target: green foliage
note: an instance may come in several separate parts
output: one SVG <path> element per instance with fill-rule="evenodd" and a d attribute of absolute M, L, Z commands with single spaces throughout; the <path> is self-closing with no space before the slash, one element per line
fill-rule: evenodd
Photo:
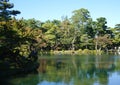
<path fill-rule="evenodd" d="M 93 21 L 90 15 L 90 13 L 87 9 L 83 8 L 76 10 L 73 11 L 73 15 L 69 19 L 66 15 L 66 17 L 62 17 L 62 21 L 58 20 L 49 21 L 51 20 L 49 20 L 45 22 L 42 22 L 33 18 L 34 19 L 30 19 L 26 20 L 26 19 L 17 20 L 11 17 L 13 15 L 14 15 L 10 9 L 13 8 L 13 4 L 11 4 L 7 1 L 1 1 L 1 5 L 0 8 L 1 12 L 0 33 L 0 47 L 4 48 L 4 45 L 6 48 L 10 48 L 13 53 L 17 49 L 21 50 L 20 51 L 20 55 L 28 55 L 30 51 L 29 48 L 30 45 L 33 44 L 40 50 L 42 51 L 51 50 L 73 50 L 86 49 L 95 50 L 96 44 L 97 41 L 98 43 L 98 48 L 102 48 L 103 50 L 108 47 L 111 48 L 112 48 L 112 43 L 117 46 L 118 46 L 120 41 L 119 25 L 118 23 L 115 27 L 115 29 L 109 29 L 106 24 L 107 24 L 107 22 L 106 18 L 102 17 L 96 19 L 96 21 Z M 21 12 L 16 11 L 13 12 L 17 14 Z M 96 34 L 98 38 L 96 40 L 95 38 Z M 8 13 L 4 13 L 5 9 Z"/>
<path fill-rule="evenodd" d="M 13 8 L 15 6 L 13 4 L 9 3 L 9 0 L 1 0 L 0 3 L 0 21 L 9 20 L 11 17 L 11 15 L 15 15 L 14 16 L 18 14 L 20 14 L 20 12 L 16 10 L 7 10 Z"/>
<path fill-rule="evenodd" d="M 73 11 L 74 15 L 72 17 L 73 22 L 78 24 L 82 24 L 88 20 L 90 16 L 89 11 L 86 9 L 83 8 Z"/>
<path fill-rule="evenodd" d="M 84 48 L 95 50 L 96 39 L 94 38 L 98 37 L 98 48 L 102 48 L 103 50 L 109 47 L 109 49 L 113 48 L 113 47 L 112 43 L 116 45 L 118 45 L 119 41 L 119 33 L 116 31 L 119 31 L 119 23 L 117 27 L 117 24 L 115 29 L 114 30 L 114 31 L 110 28 L 107 27 L 107 21 L 105 17 L 101 17 L 96 19 L 94 22 L 90 16 L 90 12 L 86 9 L 82 8 L 81 9 L 75 10 L 74 9 L 73 14 L 71 18 L 69 20 L 67 16 L 66 17 L 62 17 L 62 21 L 56 20 L 51 21 L 49 20 L 45 22 L 41 25 L 43 30 L 42 30 L 44 38 L 46 41 L 46 45 L 47 43 L 46 49 L 49 48 L 53 50 L 62 50 L 62 49 L 66 50 L 70 50 L 86 49 Z"/>
<path fill-rule="evenodd" d="M 86 49 L 90 46 L 88 45 L 92 45 L 92 44 L 91 40 L 93 39 L 89 38 L 91 37 L 86 34 L 83 34 L 80 38 L 81 43 L 81 47 L 86 48 Z"/>
<path fill-rule="evenodd" d="M 102 17 L 98 18 L 97 17 L 97 22 L 94 24 L 96 25 L 94 29 L 95 33 L 97 33 L 98 32 L 101 37 L 103 35 L 107 33 L 106 32 L 107 26 L 106 25 L 107 23 L 106 18 Z"/>
<path fill-rule="evenodd" d="M 1 62 L 0 64 L 2 65 L 0 69 L 0 74 L 2 71 L 4 75 L 3 76 L 8 74 L 5 74 L 7 69 L 7 71 L 13 71 L 13 74 L 15 71 L 15 73 L 20 71 L 21 72 L 26 69 L 26 71 L 31 68 L 27 67 L 30 66 L 32 66 L 33 63 L 33 66 L 36 61 L 35 62 L 35 58 L 27 58 L 27 57 L 30 53 L 30 44 L 33 44 L 37 42 L 36 35 L 37 37 L 36 33 L 35 35 L 32 34 L 34 31 L 30 29 L 27 30 L 25 27 L 25 25 L 22 19 L 20 20 L 18 20 L 14 18 L 12 18 L 12 15 L 16 15 L 20 13 L 19 11 L 9 10 L 7 10 L 13 8 L 13 4 L 9 3 L 9 0 L 1 0 L 0 3 L 0 13 L 1 11 L 0 16 L 0 62 Z M 22 69 L 24 70 L 21 70 Z"/>
<path fill-rule="evenodd" d="M 116 27 L 112 29 L 112 31 L 114 35 L 113 39 L 113 43 L 118 46 L 119 46 L 120 40 L 120 24 L 116 24 L 115 26 Z"/>
<path fill-rule="evenodd" d="M 107 34 L 106 35 L 97 37 L 96 39 L 95 37 L 94 44 L 95 42 L 97 47 L 96 50 L 100 49 L 98 50 L 104 49 L 108 46 L 106 45 L 111 45 L 112 43 L 112 41 Z"/>

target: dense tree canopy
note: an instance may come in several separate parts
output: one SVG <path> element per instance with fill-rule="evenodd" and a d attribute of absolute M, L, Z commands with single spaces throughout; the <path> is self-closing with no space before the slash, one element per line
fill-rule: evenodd
<path fill-rule="evenodd" d="M 72 13 L 74 14 L 70 17 L 72 18 L 64 17 L 62 17 L 62 21 L 58 20 L 49 21 L 51 20 L 49 20 L 45 22 L 42 22 L 33 18 L 34 19 L 27 19 L 29 20 L 24 19 L 18 20 L 14 18 L 10 17 L 19 14 L 20 12 L 16 10 L 8 10 L 14 7 L 14 5 L 10 3 L 9 4 L 9 0 L 1 0 L 0 5 L 0 13 L 1 27 L 0 25 L 1 32 L 0 37 L 1 35 L 1 41 L 0 39 L 1 46 L 5 46 L 9 47 L 10 44 L 14 43 L 14 44 L 10 46 L 14 49 L 17 47 L 23 47 L 21 46 L 23 43 L 29 46 L 31 42 L 37 42 L 37 45 L 38 49 L 46 51 L 54 50 L 69 50 L 74 49 L 72 50 L 85 49 L 95 49 L 96 47 L 96 35 L 98 39 L 98 40 L 102 38 L 102 37 L 106 39 L 110 39 L 111 43 L 112 43 L 109 47 L 110 49 L 115 48 L 112 46 L 118 46 L 120 42 L 120 35 L 119 31 L 120 25 L 118 24 L 115 25 L 115 28 L 111 28 L 107 26 L 107 21 L 105 17 L 100 17 L 95 20 L 97 21 L 93 21 L 89 11 L 87 9 L 83 8 L 76 10 L 75 9 Z M 109 44 L 109 43 L 104 44 L 105 44 L 104 47 L 100 48 L 103 50 L 108 47 Z M 2 28 L 10 28 L 13 30 L 8 30 L 6 31 Z M 100 45 L 104 43 L 100 42 L 99 41 L 99 46 Z M 6 44 L 4 44 L 6 38 L 7 41 Z M 106 35 L 110 37 L 108 38 L 105 37 Z M 7 38 L 11 36 L 10 40 Z M 15 36 L 12 35 L 17 35 Z M 18 40 L 17 42 L 15 41 Z M 105 42 L 107 41 L 102 41 Z"/>
<path fill-rule="evenodd" d="M 7 64 L 6 66 L 3 62 L 5 62 L 9 63 L 8 65 L 12 66 L 12 64 L 17 64 L 13 66 L 15 67 L 13 68 L 22 68 L 25 64 L 28 65 L 28 64 L 24 62 L 23 64 L 22 60 L 23 58 L 27 60 L 34 61 L 35 56 L 31 58 L 31 52 L 38 50 L 41 52 L 49 51 L 54 50 L 76 50 L 83 49 L 98 50 L 113 49 L 114 47 L 118 47 L 120 43 L 120 25 L 119 23 L 115 25 L 115 29 L 107 26 L 107 21 L 105 17 L 100 17 L 95 20 L 97 21 L 93 21 L 89 11 L 87 9 L 83 8 L 76 10 L 72 11 L 73 15 L 69 18 L 67 16 L 62 18 L 62 20 L 53 20 L 51 21 L 49 20 L 45 22 L 42 22 L 33 18 L 34 19 L 18 19 L 14 18 L 15 15 L 20 14 L 20 12 L 16 10 L 9 10 L 15 6 L 11 3 L 9 3 L 9 0 L 0 0 L 0 63 L 4 64 L 8 70 Z M 19 63 L 14 63 L 17 62 Z"/>
<path fill-rule="evenodd" d="M 20 72 L 24 72 L 25 68 L 26 70 L 30 69 L 32 69 L 27 67 L 31 65 L 34 66 L 34 62 L 36 62 L 37 56 L 31 55 L 31 54 L 34 50 L 33 51 L 33 45 L 36 43 L 38 43 L 36 38 L 41 32 L 34 30 L 31 29 L 26 27 L 24 21 L 22 19 L 20 20 L 15 19 L 14 16 L 20 13 L 19 11 L 11 10 L 10 9 L 14 7 L 14 5 L 10 3 L 9 4 L 9 0 L 0 0 L 0 76 L 2 76 L 7 75 L 7 71 L 13 71 L 13 73 L 19 69 Z M 30 47 L 31 45 L 32 47 Z"/>

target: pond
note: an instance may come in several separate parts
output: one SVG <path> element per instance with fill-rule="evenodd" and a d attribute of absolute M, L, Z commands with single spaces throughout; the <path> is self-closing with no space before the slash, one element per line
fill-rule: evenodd
<path fill-rule="evenodd" d="M 50 55 L 42 55 L 44 56 L 39 56 L 39 59 L 40 65 L 38 69 L 38 74 L 31 74 L 20 77 L 14 77 L 14 78 L 10 80 L 11 85 L 119 85 L 120 83 L 120 55 Z"/>

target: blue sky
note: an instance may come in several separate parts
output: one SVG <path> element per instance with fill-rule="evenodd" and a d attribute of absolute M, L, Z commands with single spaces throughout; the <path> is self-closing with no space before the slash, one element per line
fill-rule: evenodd
<path fill-rule="evenodd" d="M 82 8 L 85 8 L 89 10 L 90 14 L 94 21 L 95 20 L 97 19 L 95 18 L 104 17 L 107 19 L 107 25 L 114 28 L 115 24 L 119 24 L 120 22 L 120 0 L 10 0 L 10 2 L 14 3 L 14 9 L 20 10 L 21 12 L 21 14 L 16 17 L 18 18 L 22 18 L 22 17 L 26 19 L 34 18 L 41 21 L 51 20 L 56 19 L 61 20 L 61 17 L 64 16 L 68 16 L 70 18 L 72 15 L 72 11 Z"/>

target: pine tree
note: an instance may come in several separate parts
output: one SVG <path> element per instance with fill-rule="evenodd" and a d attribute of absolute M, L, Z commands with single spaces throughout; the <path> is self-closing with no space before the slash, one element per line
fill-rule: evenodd
<path fill-rule="evenodd" d="M 10 3 L 9 0 L 0 0 L 0 21 L 8 20 L 12 18 L 11 17 L 13 14 L 14 16 L 21 13 L 19 12 L 21 11 L 13 10 L 9 10 L 14 7 L 14 4 Z"/>
<path fill-rule="evenodd" d="M 32 67 L 36 61 L 37 59 L 37 50 L 34 57 L 33 55 L 29 56 L 32 58 L 28 58 L 21 54 L 21 47 L 24 46 L 24 48 L 27 44 L 27 48 L 31 44 L 33 44 L 33 40 L 35 43 L 35 39 L 31 37 L 32 34 L 28 33 L 28 36 L 26 33 L 25 35 L 26 31 L 24 25 L 22 22 L 22 20 L 18 20 L 12 17 L 15 16 L 18 14 L 20 14 L 20 12 L 16 10 L 9 10 L 15 6 L 11 3 L 9 3 L 9 0 L 0 0 L 0 75 L 4 76 L 5 73 L 6 76 L 6 73 L 4 72 L 12 70 L 16 71 L 16 69 L 22 72 L 23 70 L 20 69 L 27 69 L 29 70 L 30 68 L 26 66 L 28 66 Z M 30 50 L 29 52 L 28 50 L 28 56 L 30 53 Z M 32 53 L 34 50 L 31 51 Z M 34 70 L 37 68 L 33 69 L 35 68 L 32 69 Z M 1 74 L 2 72 L 3 74 Z M 30 34 L 30 37 L 29 35 Z M 11 68 L 12 67 L 14 68 Z"/>

